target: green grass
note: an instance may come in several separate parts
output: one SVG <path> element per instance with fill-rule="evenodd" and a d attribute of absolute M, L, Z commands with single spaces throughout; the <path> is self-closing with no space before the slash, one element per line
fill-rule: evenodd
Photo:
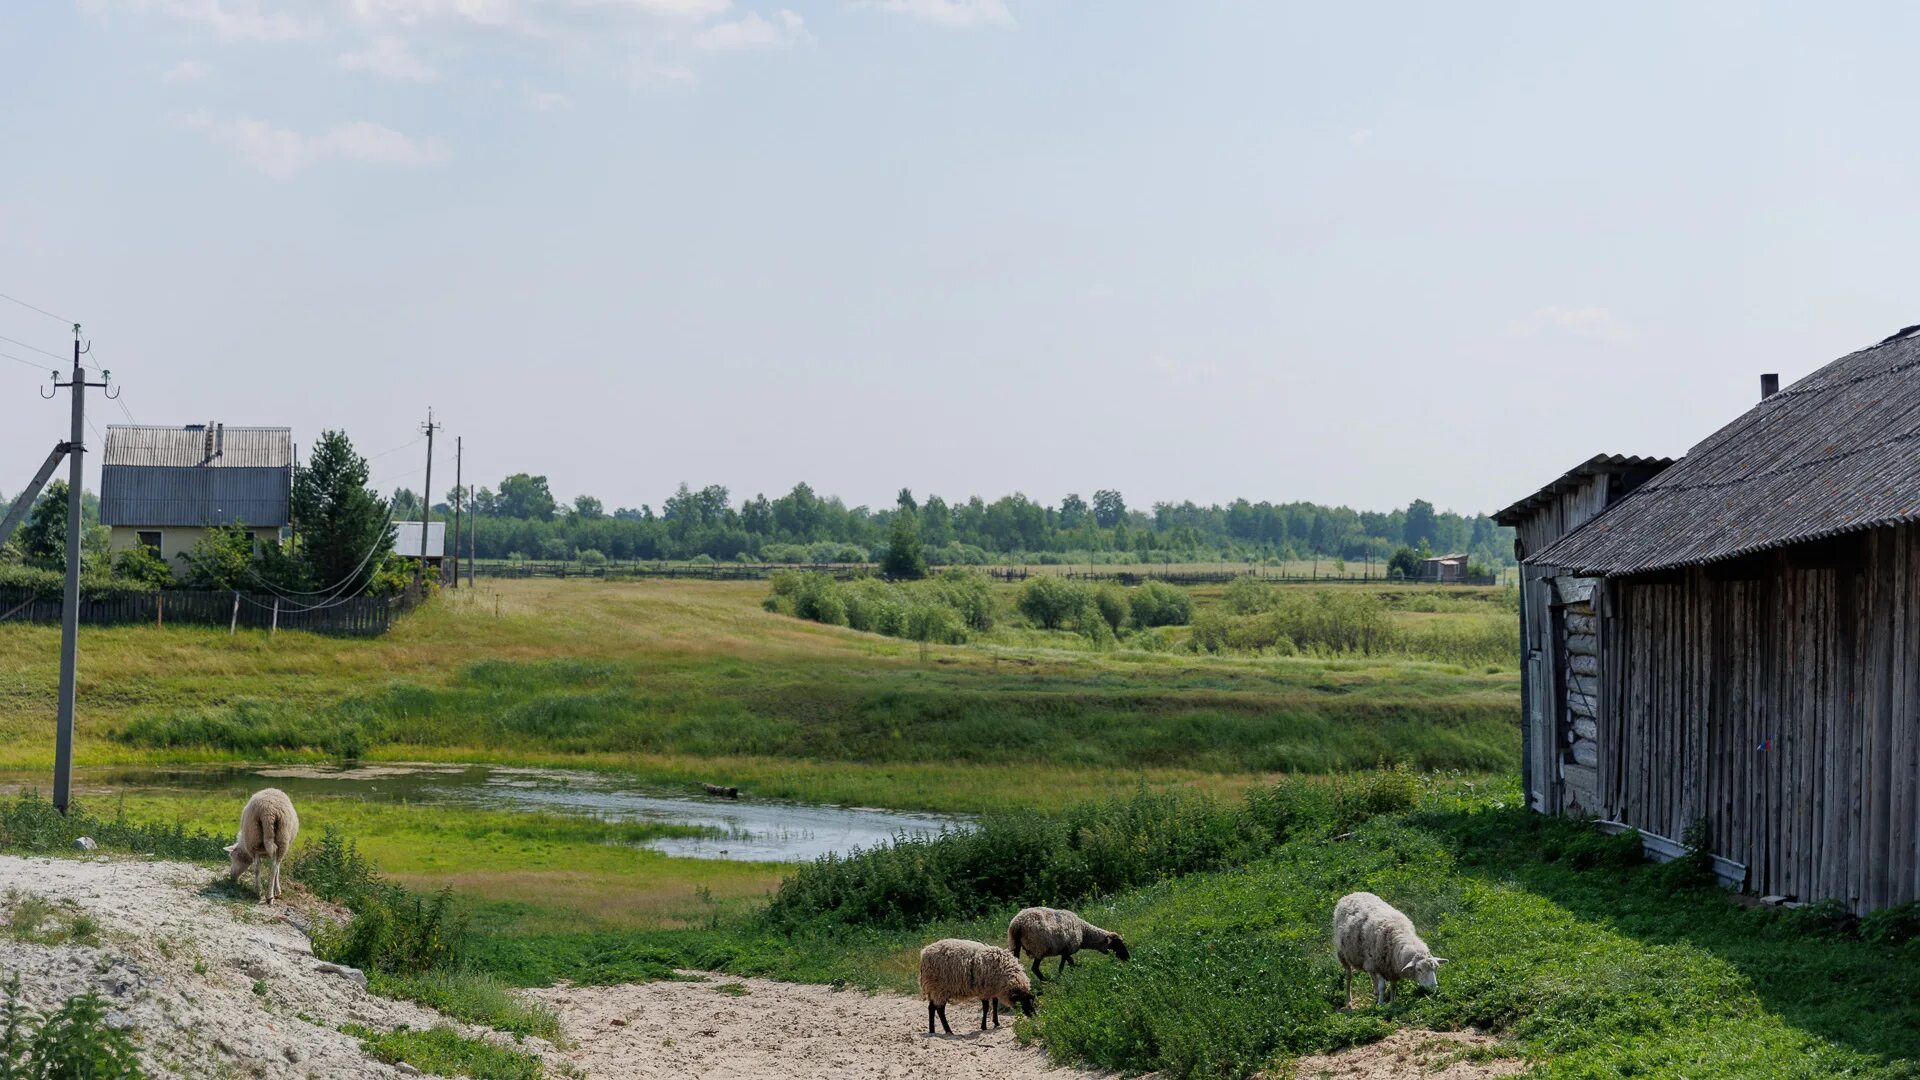
<path fill-rule="evenodd" d="M 1001 803 L 1050 804 L 1130 788 L 1142 780 L 1232 789 L 1277 772 L 1362 768 L 1399 759 L 1429 769 L 1505 770 L 1517 762 L 1515 674 L 1409 661 L 1222 658 L 1126 651 L 1099 654 L 1049 647 L 933 646 L 801 622 L 760 610 L 764 583 L 509 581 L 439 598 L 376 641 L 345 641 L 298 634 L 230 636 L 207 628 L 103 628 L 83 633 L 79 761 L 84 764 L 336 759 L 453 760 L 618 768 L 645 776 L 718 780 L 785 797 L 967 811 Z M 57 632 L 53 627 L 0 625 L 0 766 L 40 769 L 51 759 L 49 715 L 57 665 Z"/>
<path fill-rule="evenodd" d="M 545 1073 L 539 1059 L 530 1054 L 462 1036 L 448 1027 L 435 1027 L 424 1031 L 405 1029 L 384 1033 L 349 1024 L 341 1030 L 362 1040 L 362 1050 L 377 1060 L 390 1064 L 405 1062 L 429 1074 L 454 1077 L 471 1077 L 477 1080 L 539 1080 Z"/>
<path fill-rule="evenodd" d="M 546 1006 L 526 1001 L 490 974 L 469 970 L 431 972 L 412 976 L 392 976 L 376 972 L 368 977 L 371 990 L 385 996 L 417 1001 L 457 1020 L 478 1024 L 516 1035 L 532 1035 L 557 1044 L 563 1041 L 559 1017 Z"/>

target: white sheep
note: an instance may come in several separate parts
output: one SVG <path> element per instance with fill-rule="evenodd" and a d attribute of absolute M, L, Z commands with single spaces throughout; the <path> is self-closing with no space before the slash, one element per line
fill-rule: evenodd
<path fill-rule="evenodd" d="M 920 950 L 918 972 L 920 994 L 928 1001 L 928 1034 L 933 1035 L 936 1015 L 946 1034 L 953 1034 L 944 1009 L 950 1001 L 980 999 L 982 1008 L 981 1029 L 986 1030 L 990 1003 L 994 1026 L 999 1026 L 999 1005 L 1020 1008 L 1029 1018 L 1036 1013 L 1031 985 L 1017 957 L 1007 950 L 975 941 L 948 938 L 933 943 Z"/>
<path fill-rule="evenodd" d="M 1395 983 L 1401 978 L 1413 978 L 1420 987 L 1437 990 L 1437 968 L 1446 960 L 1433 956 L 1407 916 L 1371 892 L 1355 892 L 1341 898 L 1334 909 L 1333 924 L 1336 952 L 1346 974 L 1346 1007 L 1352 1007 L 1351 989 L 1354 970 L 1361 970 L 1373 976 L 1377 1006 L 1392 1000 Z"/>
<path fill-rule="evenodd" d="M 281 894 L 281 863 L 288 853 L 298 833 L 298 817 L 288 796 L 279 789 L 269 788 L 255 793 L 244 806 L 236 842 L 224 848 L 230 857 L 229 881 L 235 881 L 250 865 L 254 870 L 255 890 L 268 905 Z M 261 860 L 270 864 L 271 870 L 268 890 L 262 893 Z"/>
<path fill-rule="evenodd" d="M 1023 950 L 1032 960 L 1034 977 L 1045 980 L 1040 965 L 1041 959 L 1058 956 L 1060 960 L 1056 974 L 1063 973 L 1065 967 L 1073 963 L 1073 954 L 1082 949 L 1110 952 L 1122 961 L 1130 960 L 1130 953 L 1121 935 L 1099 928 L 1069 910 L 1032 906 L 1017 913 L 1008 925 L 1008 949 L 1018 958 Z"/>

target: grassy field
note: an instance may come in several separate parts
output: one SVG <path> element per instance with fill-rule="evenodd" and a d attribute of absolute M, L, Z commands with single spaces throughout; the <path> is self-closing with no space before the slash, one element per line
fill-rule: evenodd
<path fill-rule="evenodd" d="M 1059 637 L 1007 626 L 979 644 L 929 648 L 763 612 L 764 583 L 530 581 L 442 597 L 378 641 L 134 628 L 83 633 L 81 764 L 361 758 L 513 763 L 617 770 L 661 782 L 735 782 L 754 795 L 987 814 L 975 833 L 799 867 L 666 858 L 639 845 L 681 827 L 326 798 L 303 802 L 304 846 L 331 829 L 392 878 L 422 893 L 451 888 L 468 914 L 461 970 L 379 974 L 407 996 L 491 1000 L 498 985 L 666 978 L 678 966 L 909 991 L 915 949 L 936 936 L 1000 937 L 1011 912 L 1033 901 L 1073 905 L 1130 940 L 1131 964 L 1093 955 L 1042 989 L 1040 1015 L 1018 1029 L 1060 1060 L 1171 1076 L 1249 1076 L 1302 1054 L 1366 1042 L 1399 1025 L 1493 1029 L 1542 1076 L 1920 1077 L 1920 1013 L 1909 987 L 1920 956 L 1920 912 L 1851 923 L 1817 907 L 1793 913 L 1738 907 L 1689 865 L 1646 866 L 1634 841 L 1521 811 L 1514 780 L 1517 674 L 1408 660 L 1245 657 L 1091 649 Z M 1326 924 L 1335 898 L 1364 887 L 1408 909 L 1449 964 L 1439 994 L 1344 1012 Z M 49 758 L 57 635 L 51 628 L 0 626 L 0 767 L 40 773 Z M 231 796 L 155 791 L 88 796 L 106 845 L 209 859 L 220 840 L 131 827 L 157 823 L 231 835 Z M 1412 626 L 1484 618 L 1500 594 L 1391 588 L 1392 617 Z M 63 851 L 79 823 L 0 805 L 0 847 Z M 473 1003 L 474 1019 L 511 1026 L 505 1005 Z"/>
<path fill-rule="evenodd" d="M 761 611 L 763 583 L 506 581 L 444 596 L 373 642 L 182 628 L 111 628 L 83 632 L 78 760 L 84 765 L 298 759 L 447 760 L 614 768 L 665 782 L 726 781 L 772 797 L 969 812 L 1001 805 L 1048 805 L 1146 784 L 1190 783 L 1225 791 L 1272 773 L 1362 768 L 1400 759 L 1425 768 L 1501 770 L 1516 762 L 1516 675 L 1400 660 L 1235 658 L 1035 646 L 931 647 L 802 622 Z M 0 769 L 38 769 L 50 763 L 57 629 L 0 625 Z"/>

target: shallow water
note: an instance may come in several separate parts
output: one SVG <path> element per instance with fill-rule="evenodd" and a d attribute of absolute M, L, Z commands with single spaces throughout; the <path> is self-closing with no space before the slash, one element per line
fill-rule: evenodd
<path fill-rule="evenodd" d="M 231 791 L 239 798 L 263 786 L 280 787 L 298 802 L 303 797 L 358 798 L 375 802 L 467 806 L 483 809 L 584 815 L 608 821 L 649 821 L 695 826 L 712 830 L 708 836 L 656 839 L 645 846 L 674 856 L 749 861 L 802 861 L 890 841 L 900 834 L 926 836 L 968 826 L 964 818 L 757 799 L 745 793 L 736 801 L 642 783 L 614 774 L 489 766 L 381 764 L 342 768 L 321 766 L 269 766 L 76 770 L 74 788 L 81 797 L 164 791 Z"/>

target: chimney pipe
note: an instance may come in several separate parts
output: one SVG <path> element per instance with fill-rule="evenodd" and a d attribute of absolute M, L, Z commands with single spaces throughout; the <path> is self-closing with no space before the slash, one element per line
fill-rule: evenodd
<path fill-rule="evenodd" d="M 208 421 L 204 429 L 204 441 L 203 460 L 211 461 L 214 450 L 214 422 Z"/>
<path fill-rule="evenodd" d="M 222 456 L 224 451 L 224 423 L 222 422 L 216 426 L 215 444 L 214 457 Z"/>
<path fill-rule="evenodd" d="M 1761 396 L 1763 400 L 1776 394 L 1779 390 L 1779 377 L 1777 373 L 1767 373 L 1761 375 Z"/>

